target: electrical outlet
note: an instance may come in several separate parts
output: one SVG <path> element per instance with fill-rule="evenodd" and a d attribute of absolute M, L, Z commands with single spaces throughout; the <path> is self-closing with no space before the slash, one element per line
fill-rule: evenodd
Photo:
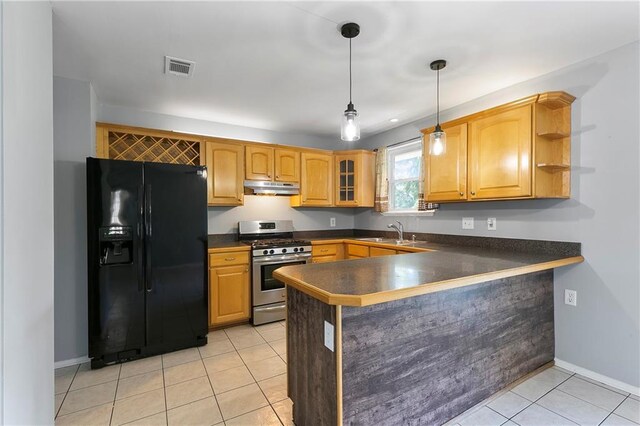
<path fill-rule="evenodd" d="M 565 304 L 573 306 L 577 306 L 577 291 L 573 290 L 565 289 Z"/>
<path fill-rule="evenodd" d="M 336 218 L 332 217 L 331 219 L 330 217 L 330 227 L 335 227 L 336 225 Z"/>
<path fill-rule="evenodd" d="M 462 229 L 474 229 L 474 218 L 472 217 L 468 217 L 466 218 L 462 218 Z"/>
<path fill-rule="evenodd" d="M 495 231 L 497 228 L 497 219 L 495 218 L 488 218 L 487 221 L 487 229 L 491 231 Z"/>
<path fill-rule="evenodd" d="M 326 321 L 324 321 L 324 345 L 333 352 L 334 350 L 334 326 L 330 323 Z"/>

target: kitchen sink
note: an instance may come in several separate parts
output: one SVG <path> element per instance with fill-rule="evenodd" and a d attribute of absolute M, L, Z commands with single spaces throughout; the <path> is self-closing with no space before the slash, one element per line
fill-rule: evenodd
<path fill-rule="evenodd" d="M 377 237 L 379 238 L 358 238 L 356 239 L 360 241 L 375 242 L 388 242 L 393 240 L 391 239 L 385 238 L 381 238 Z"/>
<path fill-rule="evenodd" d="M 357 238 L 358 241 L 375 242 L 404 246 L 408 246 L 413 245 L 417 243 L 419 243 L 419 241 L 406 240 L 399 241 L 395 239 L 391 238 L 375 238 L 371 237 L 373 238 Z"/>

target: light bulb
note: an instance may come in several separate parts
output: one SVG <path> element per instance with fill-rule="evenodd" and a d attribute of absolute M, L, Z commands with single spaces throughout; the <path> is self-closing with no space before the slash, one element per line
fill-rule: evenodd
<path fill-rule="evenodd" d="M 446 132 L 438 130 L 430 134 L 429 154 L 431 155 L 438 156 L 444 154 L 446 151 Z"/>
<path fill-rule="evenodd" d="M 344 141 L 356 141 L 360 139 L 360 134 L 359 117 L 357 111 L 354 109 L 347 109 L 344 113 L 342 121 L 341 132 L 341 139 Z"/>

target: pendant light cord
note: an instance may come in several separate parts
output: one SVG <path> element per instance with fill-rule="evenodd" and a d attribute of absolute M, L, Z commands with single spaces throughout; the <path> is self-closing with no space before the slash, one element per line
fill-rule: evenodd
<path fill-rule="evenodd" d="M 440 70 L 438 68 L 437 73 L 437 123 L 439 126 L 439 72 Z"/>
<path fill-rule="evenodd" d="M 352 48 L 351 46 L 352 40 L 350 37 L 349 42 L 349 79 L 350 99 L 350 105 L 352 102 Z"/>

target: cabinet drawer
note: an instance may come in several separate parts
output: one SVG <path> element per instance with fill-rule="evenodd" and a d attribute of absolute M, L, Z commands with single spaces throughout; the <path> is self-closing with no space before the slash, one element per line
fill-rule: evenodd
<path fill-rule="evenodd" d="M 226 253 L 221 253 L 209 254 L 209 268 L 223 266 L 240 265 L 249 263 L 249 252 L 230 252 Z"/>
<path fill-rule="evenodd" d="M 367 246 L 351 244 L 348 244 L 347 248 L 347 252 L 350 258 L 353 256 L 358 257 L 369 257 L 369 247 Z"/>
<path fill-rule="evenodd" d="M 371 247 L 370 250 L 370 257 L 393 255 L 397 254 L 396 253 L 396 250 L 378 247 Z"/>
<path fill-rule="evenodd" d="M 312 255 L 315 259 L 316 256 L 323 256 L 336 255 L 338 250 L 336 244 L 328 244 L 324 245 L 312 246 Z"/>
<path fill-rule="evenodd" d="M 333 255 L 328 255 L 330 256 L 314 256 L 312 260 L 314 264 L 315 263 L 322 263 L 333 262 L 338 260 L 337 256 Z"/>

